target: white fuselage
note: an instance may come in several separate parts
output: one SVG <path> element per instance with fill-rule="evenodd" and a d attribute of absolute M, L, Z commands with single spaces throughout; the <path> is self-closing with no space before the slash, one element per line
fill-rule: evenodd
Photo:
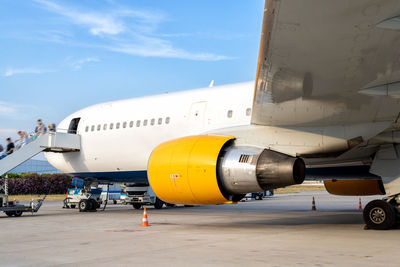
<path fill-rule="evenodd" d="M 95 105 L 78 111 L 65 118 L 57 127 L 57 131 L 69 130 L 71 119 L 80 118 L 76 133 L 81 136 L 81 151 L 72 153 L 46 153 L 47 160 L 56 168 L 63 172 L 86 178 L 96 178 L 103 181 L 125 182 L 145 179 L 148 159 L 153 149 L 163 142 L 184 136 L 206 133 L 225 128 L 250 124 L 254 82 L 236 84 L 144 97 L 112 102 Z"/>

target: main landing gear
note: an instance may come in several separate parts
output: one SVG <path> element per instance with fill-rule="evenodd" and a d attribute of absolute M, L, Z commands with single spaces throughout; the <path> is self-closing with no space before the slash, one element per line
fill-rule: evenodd
<path fill-rule="evenodd" d="M 366 224 L 366 229 L 385 230 L 393 228 L 400 223 L 400 193 L 380 200 L 374 200 L 368 203 L 364 209 L 363 213 L 363 217 Z"/>

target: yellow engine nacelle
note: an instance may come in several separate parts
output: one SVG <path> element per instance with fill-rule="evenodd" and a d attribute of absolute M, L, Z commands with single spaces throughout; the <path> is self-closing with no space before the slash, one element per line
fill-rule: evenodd
<path fill-rule="evenodd" d="M 169 203 L 186 204 L 215 204 L 232 203 L 222 194 L 218 184 L 217 173 L 217 163 L 219 155 L 224 145 L 235 138 L 231 137 L 215 136 L 202 135 L 204 136 L 190 136 L 170 141 L 162 144 L 153 151 L 150 157 L 148 167 L 148 174 L 150 185 L 157 196 L 164 201 Z"/>
<path fill-rule="evenodd" d="M 151 154 L 148 166 L 148 178 L 154 192 L 163 201 L 173 204 L 196 204 L 211 205 L 237 202 L 247 193 L 257 192 L 304 182 L 305 165 L 302 159 L 293 157 L 266 149 L 248 146 L 233 146 L 233 137 L 206 135 L 200 135 L 181 138 L 161 144 Z"/>

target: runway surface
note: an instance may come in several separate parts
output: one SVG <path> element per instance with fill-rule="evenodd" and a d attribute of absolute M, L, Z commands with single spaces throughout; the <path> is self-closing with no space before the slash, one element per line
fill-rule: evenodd
<path fill-rule="evenodd" d="M 111 205 L 104 212 L 80 213 L 75 209 L 61 209 L 62 202 L 46 202 L 40 211 L 35 215 L 25 214 L 19 218 L 10 218 L 0 214 L 0 257 L 2 266 L 55 266 L 59 265 L 72 266 L 78 264 L 82 266 L 205 266 L 241 266 L 245 265 L 282 266 L 398 266 L 400 259 L 399 247 L 400 243 L 400 230 L 379 231 L 363 230 L 362 212 L 358 210 L 358 198 L 333 196 L 323 192 L 306 192 L 292 195 L 279 195 L 259 201 L 246 202 L 235 205 L 180 207 L 156 210 L 151 207 L 147 210 L 151 227 L 144 228 L 140 226 L 143 210 L 134 210 L 131 206 Z M 315 196 L 317 211 L 311 211 L 312 196 Z M 363 207 L 369 201 L 378 197 L 362 197 Z"/>

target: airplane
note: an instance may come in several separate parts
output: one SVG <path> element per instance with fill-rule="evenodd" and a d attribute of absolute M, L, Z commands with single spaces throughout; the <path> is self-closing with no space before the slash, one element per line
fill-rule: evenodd
<path fill-rule="evenodd" d="M 104 103 L 85 108 L 70 115 L 58 125 L 57 131 L 65 130 L 81 136 L 81 151 L 72 153 L 46 153 L 47 160 L 56 168 L 77 177 L 104 182 L 148 181 L 158 197 L 167 203 L 212 205 L 238 202 L 245 194 L 302 183 L 306 179 L 324 179 L 327 192 L 339 195 L 384 195 L 383 199 L 372 200 L 364 207 L 363 218 L 368 228 L 380 230 L 393 228 L 397 224 L 400 211 L 400 123 L 400 51 L 400 2 L 395 0 L 378 0 L 374 1 L 354 0 L 322 1 L 310 0 L 266 0 L 264 11 L 256 81 Z"/>

